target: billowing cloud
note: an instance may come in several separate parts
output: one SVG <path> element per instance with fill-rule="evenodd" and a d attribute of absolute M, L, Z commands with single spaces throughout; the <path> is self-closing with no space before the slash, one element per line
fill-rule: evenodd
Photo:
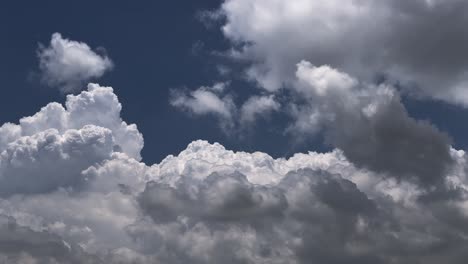
<path fill-rule="evenodd" d="M 115 144 L 113 148 L 117 149 L 138 160 L 141 159 L 140 152 L 143 147 L 143 137 L 134 124 L 129 125 L 121 119 L 120 114 L 122 107 L 113 91 L 112 87 L 102 87 L 96 84 L 88 84 L 88 90 L 76 95 L 68 95 L 65 103 L 65 107 L 57 103 L 51 103 L 44 107 L 34 115 L 20 119 L 19 124 L 6 123 L 0 127 L 0 152 L 4 151 L 10 143 L 14 142 L 22 137 L 28 136 L 32 136 L 50 129 L 54 129 L 56 134 L 63 134 L 72 129 L 80 129 L 87 125 L 93 125 L 102 127 L 111 130 Z"/>
<path fill-rule="evenodd" d="M 80 89 L 86 82 L 100 77 L 106 72 L 113 68 L 113 63 L 109 57 L 100 54 L 90 48 L 86 43 L 70 40 L 62 37 L 61 33 L 53 33 L 49 46 L 40 46 L 38 51 L 39 67 L 42 81 L 47 85 L 58 88 L 63 92 L 71 92 Z"/>
<path fill-rule="evenodd" d="M 464 26 L 467 22 L 468 2 L 459 0 L 437 1 L 418 0 L 409 2 L 402 0 L 380 1 L 369 0 L 344 2 L 339 0 L 325 1 L 294 0 L 290 1 L 273 0 L 225 0 L 215 17 L 223 16 L 227 19 L 222 29 L 226 37 L 233 42 L 236 47 L 232 52 L 232 57 L 249 60 L 254 64 L 247 69 L 247 74 L 264 88 L 270 91 L 275 91 L 282 87 L 289 86 L 294 79 L 295 65 L 304 59 L 315 65 L 329 65 L 366 81 L 370 81 L 379 76 L 385 76 L 388 80 L 399 83 L 404 90 L 411 94 L 426 96 L 465 106 L 468 105 L 466 93 L 468 80 L 468 64 L 466 60 L 468 39 Z"/>
<path fill-rule="evenodd" d="M 418 121 L 409 117 L 395 89 L 387 85 L 373 85 L 359 82 L 345 73 L 340 72 L 327 66 L 317 67 L 305 61 L 298 63 L 296 88 L 301 95 L 311 98 L 307 104 L 298 106 L 303 110 L 293 113 L 298 123 L 295 130 L 307 134 L 309 128 L 300 124 L 302 122 L 309 122 L 317 126 L 323 125 L 325 137 L 331 144 L 343 150 L 346 157 L 358 166 L 363 166 L 381 172 L 387 172 L 396 178 L 413 177 L 426 184 L 438 184 L 453 161 L 450 155 L 450 139 L 446 134 L 442 133 L 428 122 Z M 308 117 L 316 118 L 315 122 L 311 122 Z"/>
<path fill-rule="evenodd" d="M 49 129 L 30 136 L 24 136 L 9 144 L 6 150 L 1 153 L 0 158 L 0 196 L 7 196 L 12 194 L 33 193 L 40 193 L 52 191 L 60 187 L 78 187 L 88 180 L 80 173 L 85 169 L 110 157 L 114 144 L 111 131 L 105 128 L 88 125 L 79 130 L 68 130 L 62 135 L 55 129 Z"/>
<path fill-rule="evenodd" d="M 288 159 L 275 159 L 265 153 L 233 152 L 216 143 L 193 141 L 178 156 L 169 156 L 160 163 L 150 166 L 138 161 L 143 142 L 138 130 L 119 119 L 121 107 L 112 88 L 89 84 L 88 91 L 68 97 L 64 107 L 56 103 L 49 104 L 33 116 L 21 119 L 19 124 L 5 124 L 0 130 L 4 134 L 0 160 L 1 191 L 0 204 L 0 261 L 26 263 L 308 263 L 465 263 L 468 231 L 466 153 L 449 148 L 447 153 L 452 161 L 434 189 L 406 177 L 387 177 L 387 171 L 369 170 L 352 160 L 348 150 L 337 149 L 328 153 L 296 154 Z M 353 92 L 361 86 L 352 81 L 353 87 L 321 86 L 321 96 L 337 92 Z M 384 103 L 364 111 L 368 118 L 378 114 Z M 404 121 L 422 131 L 428 128 L 413 121 Z M 305 90 L 312 80 L 304 77 Z M 303 71 L 316 70 L 310 64 Z M 385 157 L 391 162 L 395 157 L 389 154 Z M 334 78 L 341 73 L 333 72 Z"/>
<path fill-rule="evenodd" d="M 157 175 L 137 197 L 140 209 L 148 218 L 140 219 L 126 229 L 135 240 L 146 261 L 161 261 L 167 263 L 186 261 L 194 263 L 364 263 L 437 263 L 444 260 L 453 263 L 463 263 L 467 243 L 462 237 L 467 219 L 464 211 L 465 195 L 441 198 L 421 203 L 421 197 L 435 195 L 411 182 L 391 180 L 381 175 L 358 169 L 345 159 L 339 151 L 326 154 L 298 154 L 288 160 L 274 159 L 263 153 L 237 153 L 223 149 L 222 145 L 198 141 L 191 144 L 177 156 L 170 156 L 153 168 Z M 458 162 L 444 184 L 451 188 L 459 188 L 465 184 L 463 179 L 464 153 L 452 150 L 451 154 Z"/>
<path fill-rule="evenodd" d="M 212 145 L 205 141 L 195 141 L 177 156 L 169 156 L 160 163 L 150 166 L 143 164 L 112 147 L 113 130 L 95 125 L 85 125 L 77 130 L 69 129 L 63 134 L 49 128 L 10 142 L 2 155 L 22 144 L 42 145 L 34 143 L 49 134 L 55 138 L 48 143 L 55 147 L 43 147 L 44 158 L 50 152 L 68 150 L 67 144 L 75 145 L 74 151 L 65 152 L 70 162 L 81 162 L 84 150 L 98 151 L 105 148 L 103 157 L 86 155 L 91 162 L 79 167 L 70 166 L 68 171 L 53 171 L 54 175 L 62 177 L 44 179 L 60 183 L 71 175 L 80 175 L 87 182 L 79 188 L 58 188 L 46 191 L 25 193 L 20 189 L 10 189 L 11 196 L 0 199 L 1 226 L 0 259 L 7 261 L 35 261 L 39 263 L 210 263 L 389 263 L 438 262 L 464 263 L 467 244 L 465 240 L 467 215 L 465 193 L 459 190 L 466 187 L 465 156 L 463 151 L 450 150 L 451 157 L 456 161 L 442 184 L 447 187 L 442 191 L 457 190 L 458 195 L 439 196 L 411 181 L 393 179 L 355 166 L 347 160 L 340 150 L 322 154 L 315 153 L 297 154 L 288 159 L 275 159 L 264 153 L 233 152 L 216 143 Z M 33 180 L 42 169 L 23 171 L 21 181 Z M 46 159 L 36 158 L 35 162 L 53 169 L 57 165 L 48 164 Z M 66 138 L 73 138 L 73 144 L 67 142 Z"/>

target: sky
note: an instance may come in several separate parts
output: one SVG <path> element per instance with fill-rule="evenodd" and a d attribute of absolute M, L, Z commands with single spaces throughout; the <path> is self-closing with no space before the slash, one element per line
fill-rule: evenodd
<path fill-rule="evenodd" d="M 291 147 L 291 142 L 283 134 L 283 127 L 279 125 L 262 131 L 261 135 L 253 134 L 243 137 L 229 137 L 219 130 L 215 121 L 209 117 L 193 119 L 174 109 L 168 102 L 169 89 L 185 87 L 192 89 L 229 79 L 218 77 L 217 62 L 233 63 L 211 53 L 215 51 L 223 52 L 229 48 L 230 44 L 223 36 L 219 26 L 206 27 L 200 18 L 202 12 L 218 8 L 221 2 L 214 0 L 204 0 L 184 3 L 174 2 L 140 1 L 136 4 L 125 1 L 91 1 L 79 3 L 67 3 L 60 1 L 48 1 L 41 3 L 31 3 L 27 1 L 9 1 L 2 3 L 1 30 L 5 36 L 0 44 L 2 60 L 0 78 L 5 87 L 12 87 L 4 92 L 9 94 L 0 98 L 1 115 L 0 123 L 13 122 L 22 117 L 33 114 L 41 107 L 51 101 L 63 102 L 65 93 L 61 93 L 58 89 L 52 89 L 31 76 L 38 76 L 38 60 L 36 55 L 39 43 L 48 44 L 53 33 L 58 32 L 65 38 L 84 42 L 94 48 L 103 48 L 115 64 L 113 70 L 94 80 L 114 88 L 124 106 L 122 113 L 124 119 L 137 124 L 141 133 L 155 136 L 146 138 L 143 158 L 150 163 L 159 162 L 169 154 L 176 154 L 185 148 L 191 141 L 202 138 L 207 140 L 222 142 L 232 149 L 253 151 L 262 150 L 278 157 L 293 154 L 296 150 L 307 151 L 307 147 Z M 240 97 L 246 97 L 252 85 L 237 77 L 235 93 Z M 284 143 L 271 147 L 270 140 Z M 24 99 L 25 94 L 31 95 Z"/>
<path fill-rule="evenodd" d="M 389 264 L 422 263 L 465 263 L 468 246 L 468 167 L 467 163 L 468 103 L 468 2 L 461 0 L 326 0 L 285 0 L 113 1 L 18 1 L 4 1 L 0 5 L 0 82 L 2 86 L 0 104 L 0 263 L 233 263 L 376 263 Z"/>

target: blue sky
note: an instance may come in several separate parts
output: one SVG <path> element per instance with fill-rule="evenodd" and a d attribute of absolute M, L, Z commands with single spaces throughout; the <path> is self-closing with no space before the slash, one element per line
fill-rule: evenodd
<path fill-rule="evenodd" d="M 249 151 L 262 150 L 277 156 L 288 156 L 297 151 L 306 151 L 315 146 L 294 145 L 289 138 L 283 134 L 284 124 L 275 125 L 278 121 L 268 123 L 271 127 L 242 138 L 227 136 L 219 129 L 215 121 L 211 117 L 190 118 L 169 105 L 169 89 L 183 87 L 194 89 L 203 85 L 210 85 L 220 80 L 215 64 L 223 58 L 210 54 L 214 51 L 225 51 L 230 47 L 218 27 L 214 26 L 207 28 L 198 17 L 202 11 L 213 10 L 220 6 L 220 1 L 200 1 L 188 3 L 145 1 L 135 4 L 124 1 L 104 2 L 66 3 L 58 1 L 48 1 L 40 3 L 28 3 L 29 8 L 24 9 L 25 3 L 20 1 L 10 1 L 3 4 L 1 25 L 4 36 L 1 45 L 2 58 L 0 78 L 5 87 L 12 87 L 5 89 L 0 104 L 2 114 L 0 122 L 13 122 L 24 116 L 31 115 L 39 108 L 51 101 L 64 102 L 64 95 L 56 89 L 52 89 L 30 76 L 39 70 L 36 53 L 39 43 L 47 44 L 53 32 L 60 32 L 64 37 L 87 43 L 92 47 L 103 47 L 115 64 L 115 68 L 96 81 L 103 85 L 113 86 L 124 107 L 122 115 L 124 119 L 137 124 L 140 131 L 145 135 L 153 135 L 145 138 L 144 159 L 151 163 L 158 162 L 169 154 L 175 154 L 185 148 L 187 144 L 196 139 L 205 139 L 211 142 L 221 142 L 232 149 Z M 253 84 L 240 80 L 235 81 L 235 93 L 241 98 L 251 92 Z M 319 151 L 324 146 L 316 146 Z M 272 140 L 278 144 L 272 145 Z"/>

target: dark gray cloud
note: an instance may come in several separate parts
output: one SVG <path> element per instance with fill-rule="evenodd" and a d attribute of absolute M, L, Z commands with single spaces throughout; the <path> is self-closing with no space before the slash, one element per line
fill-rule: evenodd
<path fill-rule="evenodd" d="M 453 160 L 450 154 L 450 138 L 428 122 L 415 120 L 409 117 L 399 98 L 392 98 L 387 104 L 380 107 L 371 117 L 367 117 L 363 114 L 354 116 L 345 109 L 337 109 L 341 112 L 336 114 L 336 119 L 325 133 L 328 140 L 335 146 L 343 150 L 347 158 L 356 165 L 380 172 L 385 172 L 400 179 L 413 178 L 425 185 L 431 185 L 443 183 L 443 178 L 451 167 Z"/>
<path fill-rule="evenodd" d="M 180 180 L 175 188 L 165 184 L 159 184 L 155 182 L 149 183 L 141 195 L 139 199 L 140 206 L 157 222 L 169 222 L 174 221 L 181 215 L 204 221 L 217 222 L 249 222 L 270 217 L 281 216 L 283 211 L 287 205 L 286 200 L 282 192 L 273 188 L 268 188 L 252 185 L 247 179 L 245 175 L 238 173 L 227 175 L 222 175 L 215 173 L 209 176 L 202 181 L 188 181 Z"/>
<path fill-rule="evenodd" d="M 240 174 L 229 175 L 213 174 L 204 179 L 185 183 L 183 179 L 172 186 L 154 182 L 148 184 L 139 201 L 144 213 L 149 215 L 153 221 L 136 223 L 128 231 L 143 244 L 157 244 L 160 251 L 150 251 L 166 263 L 178 263 L 182 260 L 189 260 L 193 263 L 331 263 L 437 263 L 444 260 L 453 263 L 463 263 L 467 241 L 463 237 L 466 231 L 461 224 L 468 222 L 466 216 L 459 215 L 460 211 L 446 201 L 427 204 L 415 204 L 413 209 L 384 196 L 379 196 L 372 199 L 353 183 L 337 174 L 306 169 L 288 173 L 276 186 L 259 186 L 251 184 Z M 227 251 L 227 255 L 217 255 L 218 250 Z M 192 240 L 193 244 L 183 243 L 187 239 Z M 269 205 L 270 210 L 265 210 L 265 205 Z M 454 220 L 461 223 L 453 225 Z"/>
<path fill-rule="evenodd" d="M 290 128 L 290 132 L 311 135 L 322 129 L 325 139 L 332 145 L 342 150 L 347 158 L 358 166 L 385 173 L 392 177 L 415 180 L 424 185 L 437 185 L 444 182 L 444 178 L 454 162 L 450 153 L 451 140 L 448 135 L 441 132 L 428 121 L 419 121 L 410 117 L 400 99 L 399 95 L 393 87 L 384 84 L 380 85 L 367 84 L 359 81 L 346 74 L 326 66 L 317 67 L 307 62 L 301 62 L 296 73 L 298 80 L 295 86 L 300 100 L 292 100 L 291 105 L 298 110 L 290 112 L 294 120 L 294 125 Z"/>
<path fill-rule="evenodd" d="M 27 227 L 21 226 L 17 224 L 15 218 L 0 215 L 0 263 L 21 263 L 54 264 L 52 263 L 76 264 L 80 263 L 87 264 L 94 264 L 103 263 L 97 258 L 85 253 L 78 245 L 70 245 L 58 236 L 45 231 L 35 231 Z"/>

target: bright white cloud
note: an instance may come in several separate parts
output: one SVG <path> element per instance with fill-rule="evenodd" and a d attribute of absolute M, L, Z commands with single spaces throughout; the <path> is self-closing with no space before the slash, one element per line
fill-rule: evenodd
<path fill-rule="evenodd" d="M 0 152 L 6 149 L 7 145 L 23 136 L 31 136 L 49 129 L 56 129 L 60 135 L 71 129 L 80 129 L 86 125 L 94 125 L 104 127 L 112 131 L 115 144 L 115 148 L 138 160 L 141 159 L 140 152 L 143 147 L 143 138 L 133 123 L 129 125 L 120 118 L 120 112 L 122 107 L 113 91 L 112 87 L 102 87 L 96 84 L 88 84 L 88 90 L 76 95 L 68 95 L 64 108 L 61 104 L 55 103 L 51 103 L 44 107 L 37 113 L 32 116 L 21 118 L 18 125 L 7 123 L 0 127 Z"/>
<path fill-rule="evenodd" d="M 80 89 L 86 82 L 100 77 L 106 72 L 113 68 L 113 62 L 105 55 L 101 55 L 92 50 L 86 43 L 70 40 L 62 37 L 61 33 L 53 33 L 51 40 L 50 45 L 46 47 L 41 46 L 38 51 L 39 65 L 42 81 L 50 86 L 58 88 L 63 92 L 71 92 Z"/>

